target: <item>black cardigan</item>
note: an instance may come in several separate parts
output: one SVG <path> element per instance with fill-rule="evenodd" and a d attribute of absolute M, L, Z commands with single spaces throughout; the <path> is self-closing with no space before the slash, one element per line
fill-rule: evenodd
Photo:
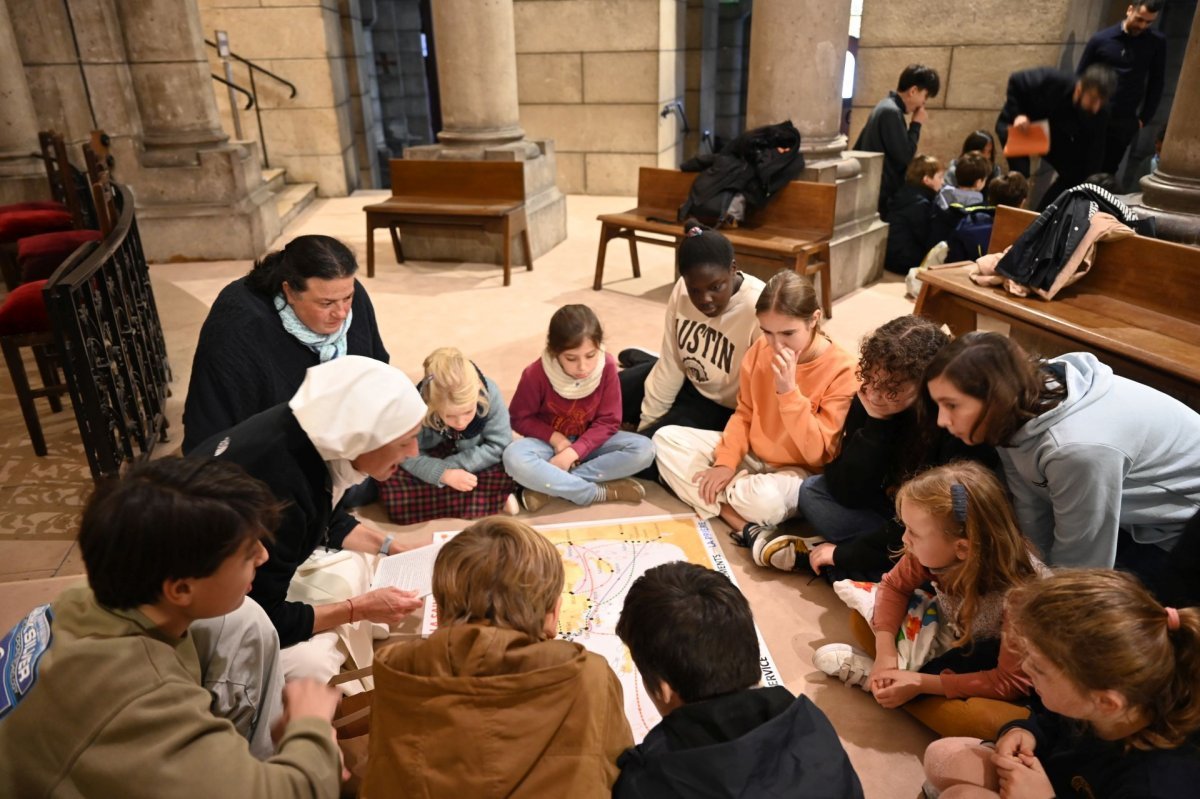
<path fill-rule="evenodd" d="M 900 547 L 904 527 L 895 520 L 894 493 L 903 481 L 924 470 L 956 460 L 974 460 L 995 471 L 1000 465 L 995 449 L 985 445 L 969 446 L 939 427 L 923 449 L 915 407 L 888 419 L 875 419 L 869 415 L 856 395 L 845 420 L 839 454 L 824 469 L 826 487 L 835 500 L 846 507 L 871 510 L 890 520 L 874 529 L 864 531 L 854 539 L 836 546 L 831 579 L 851 578 L 875 580 L 894 565 L 889 554 Z"/>
<path fill-rule="evenodd" d="M 273 541 L 263 541 L 270 558 L 257 570 L 250 596 L 264 608 L 279 633 L 280 645 L 284 647 L 309 639 L 313 635 L 314 612 L 311 605 L 285 601 L 289 585 L 298 567 L 321 545 L 339 549 L 356 521 L 345 513 L 334 514 L 332 507 L 332 480 L 327 466 L 285 402 L 260 413 L 198 445 L 188 457 L 216 457 L 239 464 L 252 476 L 264 482 L 284 507 Z"/>
<path fill-rule="evenodd" d="M 183 415 L 184 433 L 183 450 L 186 454 L 203 441 L 276 404 L 290 400 L 302 383 L 306 370 L 320 362 L 317 354 L 296 339 L 284 329 L 272 299 L 251 290 L 243 277 L 225 287 L 215 301 L 200 331 Z M 372 304 L 363 286 L 356 281 L 352 306 L 353 320 L 347 335 L 347 353 L 389 362 L 389 356 L 380 337 Z"/>
<path fill-rule="evenodd" d="M 1000 734 L 1014 727 L 1025 729 L 1034 735 L 1036 742 L 1034 754 L 1040 761 L 1059 799 L 1104 797 L 1114 799 L 1173 799 L 1194 795 L 1200 780 L 1200 735 L 1196 735 L 1176 749 L 1125 750 L 1122 743 L 1102 740 L 1086 729 L 1083 723 L 1041 709 L 1027 719 L 1013 722 L 1003 727 Z"/>

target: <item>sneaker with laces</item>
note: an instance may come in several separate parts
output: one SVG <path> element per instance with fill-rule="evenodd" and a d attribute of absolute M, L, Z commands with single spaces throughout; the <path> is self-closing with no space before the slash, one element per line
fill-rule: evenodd
<path fill-rule="evenodd" d="M 793 571 L 798 563 L 806 560 L 808 548 L 801 537 L 770 526 L 749 523 L 739 532 L 731 533 L 734 542 L 742 546 L 751 548 L 753 560 L 757 565 L 787 571 Z"/>
<path fill-rule="evenodd" d="M 520 501 L 521 505 L 526 511 L 535 512 L 539 510 L 543 507 L 550 501 L 551 497 L 547 494 L 526 488 L 520 492 Z"/>
<path fill-rule="evenodd" d="M 814 652 L 812 660 L 814 666 L 824 673 L 848 684 L 859 687 L 865 691 L 870 691 L 869 682 L 870 673 L 874 665 L 874 660 L 862 650 L 845 643 L 832 643 L 820 647 Z"/>
<path fill-rule="evenodd" d="M 616 480 L 606 481 L 599 484 L 605 494 L 599 502 L 639 502 L 645 498 L 645 488 L 639 481 L 633 478 L 624 478 Z"/>

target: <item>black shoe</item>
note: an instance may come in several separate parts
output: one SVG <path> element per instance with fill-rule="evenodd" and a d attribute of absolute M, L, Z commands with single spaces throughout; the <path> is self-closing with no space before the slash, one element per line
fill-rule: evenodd
<path fill-rule="evenodd" d="M 638 347 L 633 347 L 622 350 L 618 355 L 618 365 L 623 368 L 628 368 L 644 364 L 653 364 L 660 358 L 657 354 L 651 351 Z"/>

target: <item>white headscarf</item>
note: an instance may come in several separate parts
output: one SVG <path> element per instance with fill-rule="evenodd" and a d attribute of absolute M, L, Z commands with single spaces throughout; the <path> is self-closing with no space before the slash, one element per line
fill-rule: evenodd
<path fill-rule="evenodd" d="M 419 425 L 425 416 L 426 406 L 415 386 L 405 373 L 380 361 L 363 356 L 347 355 L 307 369 L 304 381 L 288 404 L 296 419 L 330 469 L 334 484 L 334 506 L 347 488 L 365 480 L 367 476 L 353 469 L 350 462 L 364 453 L 392 442 Z"/>

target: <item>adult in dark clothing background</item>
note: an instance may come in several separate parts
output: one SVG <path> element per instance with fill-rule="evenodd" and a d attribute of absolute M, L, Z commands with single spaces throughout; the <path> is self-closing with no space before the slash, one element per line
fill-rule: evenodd
<path fill-rule="evenodd" d="M 1129 5 L 1124 20 L 1093 35 L 1088 41 L 1077 68 L 1077 74 L 1081 75 L 1093 64 L 1104 64 L 1116 71 L 1117 87 L 1109 102 L 1110 117 L 1105 137 L 1105 149 L 1100 171 L 1116 175 L 1122 159 L 1131 142 L 1140 130 L 1152 120 L 1162 97 L 1166 57 L 1166 40 L 1162 33 L 1150 29 L 1163 5 L 1163 0 L 1149 0 Z"/>
<path fill-rule="evenodd" d="M 921 128 L 927 117 L 926 106 L 928 99 L 936 97 L 940 89 L 940 79 L 935 69 L 919 64 L 913 64 L 906 67 L 900 75 L 897 88 L 875 106 L 854 145 L 854 149 L 881 153 L 885 155 L 877 210 L 886 221 L 889 200 L 902 186 L 907 166 L 917 151 Z M 911 121 L 906 125 L 905 114 L 911 114 Z"/>
<path fill-rule="evenodd" d="M 185 454 L 207 439 L 260 412 L 289 400 L 300 386 L 309 367 L 346 354 L 361 355 L 387 363 L 390 358 L 381 340 L 371 300 L 354 277 L 358 267 L 353 253 L 345 244 L 326 235 L 301 236 L 256 262 L 250 273 L 225 287 L 215 301 L 199 333 L 183 417 Z"/>
<path fill-rule="evenodd" d="M 1045 209 L 1062 191 L 1084 182 L 1088 176 L 1098 171 L 1104 152 L 1104 132 L 1108 116 L 1104 107 L 1116 89 L 1116 77 L 1111 68 L 1097 64 L 1089 67 L 1077 78 L 1070 73 L 1046 67 L 1023 70 L 1012 73 L 1008 81 L 1006 102 L 997 119 L 996 130 L 1002 144 L 1007 144 L 1009 127 L 1022 128 L 1035 121 L 1048 120 L 1050 131 L 1050 151 L 1042 158 L 1057 172 L 1057 178 L 1042 195 L 1037 210 Z M 1028 178 L 1031 165 L 1028 158 L 1009 158 L 1009 166 Z"/>

